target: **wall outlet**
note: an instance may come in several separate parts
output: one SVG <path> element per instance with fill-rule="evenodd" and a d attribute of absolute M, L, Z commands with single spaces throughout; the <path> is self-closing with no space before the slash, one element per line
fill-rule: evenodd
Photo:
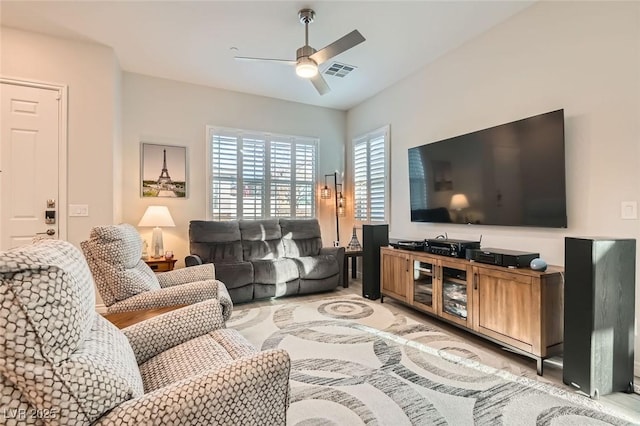
<path fill-rule="evenodd" d="M 85 204 L 70 204 L 69 207 L 69 216 L 72 217 L 85 217 L 89 216 L 89 206 Z"/>
<path fill-rule="evenodd" d="M 628 220 L 633 220 L 638 219 L 637 202 L 635 201 L 621 201 L 621 219 Z"/>

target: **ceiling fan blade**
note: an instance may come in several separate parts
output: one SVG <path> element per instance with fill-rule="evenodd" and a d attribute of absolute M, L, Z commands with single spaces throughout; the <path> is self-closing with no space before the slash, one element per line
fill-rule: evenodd
<path fill-rule="evenodd" d="M 311 82 L 321 96 L 331 91 L 330 87 L 328 85 L 320 73 L 317 74 L 309 80 L 311 81 Z"/>
<path fill-rule="evenodd" d="M 358 30 L 355 30 L 318 51 L 310 56 L 318 65 L 339 54 L 365 41 L 365 39 Z"/>
<path fill-rule="evenodd" d="M 234 59 L 242 61 L 253 61 L 272 62 L 285 63 L 291 65 L 296 65 L 296 61 L 292 60 L 277 59 L 271 58 L 265 58 L 249 57 L 235 56 Z"/>

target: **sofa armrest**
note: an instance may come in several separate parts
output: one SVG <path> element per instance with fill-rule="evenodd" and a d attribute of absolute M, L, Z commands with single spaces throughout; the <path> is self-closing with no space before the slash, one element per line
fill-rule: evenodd
<path fill-rule="evenodd" d="M 345 247 L 324 247 L 320 249 L 320 255 L 331 255 L 335 256 L 338 262 L 339 272 L 339 285 L 344 287 L 344 271 Z"/>
<path fill-rule="evenodd" d="M 164 351 L 194 338 L 225 327 L 221 305 L 215 298 L 171 311 L 132 325 L 121 330 L 128 339 L 135 354 L 138 365 Z"/>
<path fill-rule="evenodd" d="M 222 282 L 218 281 L 218 300 L 222 308 L 222 313 L 224 321 L 227 321 L 230 317 L 233 310 L 233 303 L 231 298 L 226 287 Z"/>
<path fill-rule="evenodd" d="M 185 265 L 188 267 L 194 266 L 201 265 L 205 262 L 201 259 L 198 255 L 192 254 L 185 257 Z"/>
<path fill-rule="evenodd" d="M 140 310 L 144 310 L 168 306 L 181 305 L 188 305 L 204 301 L 210 299 L 217 299 L 219 294 L 218 289 L 219 281 L 215 280 L 207 280 L 154 290 L 143 292 L 131 297 L 117 302 L 107 307 L 108 313 L 113 313 Z"/>
<path fill-rule="evenodd" d="M 263 351 L 251 356 L 240 358 L 221 367 L 171 384 L 134 399 L 129 400 L 114 408 L 97 421 L 95 425 L 149 424 L 150 419 L 156 419 L 164 425 L 179 425 L 192 426 L 206 424 L 269 425 L 273 424 L 284 425 L 286 421 L 286 412 L 289 405 L 289 386 L 290 360 L 287 352 L 281 349 Z"/>
<path fill-rule="evenodd" d="M 211 264 L 203 264 L 191 267 L 183 268 L 157 274 L 156 276 L 161 287 L 164 288 L 193 282 L 210 280 L 215 279 L 215 265 L 210 263 Z"/>

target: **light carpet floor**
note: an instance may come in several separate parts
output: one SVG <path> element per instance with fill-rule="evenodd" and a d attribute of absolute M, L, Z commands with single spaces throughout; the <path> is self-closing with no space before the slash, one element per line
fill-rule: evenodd
<path fill-rule="evenodd" d="M 340 296 L 310 301 L 291 299 L 285 304 L 254 307 L 250 305 L 237 307 L 227 325 L 238 330 L 260 349 L 285 348 L 292 358 L 291 384 L 292 392 L 287 424 L 292 425 L 499 425 L 617 425 L 634 424 L 628 419 L 620 418 L 597 402 L 568 392 L 555 386 L 488 366 L 481 358 L 487 355 L 436 327 L 417 322 L 399 313 L 393 313 L 382 304 L 369 301 L 358 296 Z"/>

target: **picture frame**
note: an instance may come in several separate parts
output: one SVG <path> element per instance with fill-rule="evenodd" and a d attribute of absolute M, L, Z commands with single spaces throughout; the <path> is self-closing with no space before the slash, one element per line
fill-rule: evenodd
<path fill-rule="evenodd" d="M 433 161 L 434 179 L 434 192 L 449 191 L 453 191 L 452 168 L 451 162 L 447 161 Z"/>
<path fill-rule="evenodd" d="M 140 194 L 142 198 L 187 198 L 188 193 L 187 170 L 187 148 L 183 146 L 165 145 L 145 142 L 141 142 L 141 167 L 140 186 L 141 190 Z"/>

